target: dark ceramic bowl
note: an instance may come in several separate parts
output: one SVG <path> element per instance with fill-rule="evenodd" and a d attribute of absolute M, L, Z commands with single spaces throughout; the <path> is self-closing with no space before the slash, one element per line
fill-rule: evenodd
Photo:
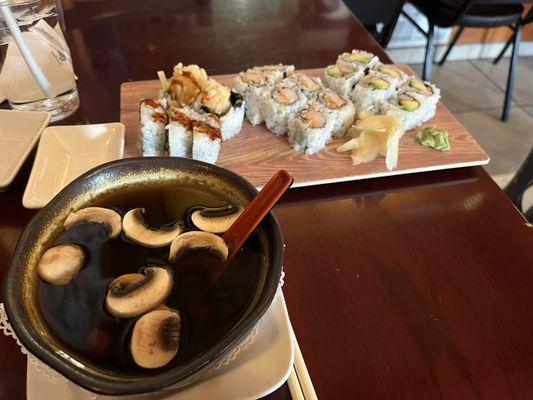
<path fill-rule="evenodd" d="M 176 158 L 131 158 L 105 164 L 85 173 L 67 186 L 45 207 L 37 213 L 21 235 L 4 281 L 4 292 L 5 306 L 10 322 L 23 345 L 35 356 L 80 386 L 101 394 L 117 395 L 156 392 L 170 385 L 179 389 L 191 383 L 241 341 L 266 311 L 274 298 L 281 272 L 284 246 L 280 228 L 274 216 L 270 213 L 257 230 L 263 252 L 263 260 L 258 285 L 249 305 L 238 322 L 213 345 L 183 364 L 161 372 L 148 372 L 144 375 L 134 375 L 107 370 L 85 359 L 56 339 L 44 322 L 38 304 L 38 290 L 39 280 L 36 267 L 42 253 L 61 232 L 63 223 L 69 212 L 88 206 L 99 199 L 128 187 L 156 185 L 162 181 L 191 184 L 199 187 L 206 186 L 226 196 L 238 204 L 247 204 L 258 192 L 248 181 L 234 173 L 216 166 L 188 159 Z"/>

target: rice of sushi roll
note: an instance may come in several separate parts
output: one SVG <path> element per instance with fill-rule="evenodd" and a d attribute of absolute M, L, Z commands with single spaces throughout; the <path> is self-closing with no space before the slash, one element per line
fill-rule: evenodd
<path fill-rule="evenodd" d="M 295 70 L 294 65 L 285 65 L 280 63 L 280 64 L 260 66 L 257 66 L 247 71 L 252 71 L 261 73 L 265 75 L 268 79 L 270 83 L 276 83 L 284 79 L 293 75 Z"/>
<path fill-rule="evenodd" d="M 210 79 L 206 88 L 198 98 L 199 103 L 198 108 L 203 111 L 217 115 L 219 117 L 221 125 L 221 132 L 223 140 L 229 139 L 235 136 L 240 131 L 244 117 L 244 106 L 242 97 L 240 94 L 230 91 L 230 89 L 212 79 Z"/>
<path fill-rule="evenodd" d="M 378 57 L 371 53 L 359 50 L 352 50 L 352 52 L 346 52 L 339 55 L 335 64 L 347 67 L 355 68 L 359 67 L 363 69 L 373 68 L 372 67 L 379 62 Z"/>
<path fill-rule="evenodd" d="M 217 161 L 222 139 L 220 124 L 218 117 L 212 114 L 203 114 L 196 120 L 192 120 L 193 141 L 192 146 L 192 158 L 198 160 L 214 164 Z"/>
<path fill-rule="evenodd" d="M 381 103 L 380 108 L 382 113 L 396 117 L 400 122 L 400 126 L 403 131 L 410 130 L 429 120 L 435 115 L 436 109 L 436 103 L 430 99 L 414 91 L 406 90 L 401 90 L 392 98 Z"/>
<path fill-rule="evenodd" d="M 167 111 L 168 113 L 168 120 L 169 122 L 167 126 L 168 134 L 168 139 L 169 155 L 176 157 L 186 157 L 190 158 L 192 154 L 193 132 L 192 127 L 192 121 L 200 118 L 199 114 L 190 108 L 179 108 L 171 106 Z"/>
<path fill-rule="evenodd" d="M 383 74 L 382 74 L 373 71 L 361 79 L 355 87 L 351 95 L 351 99 L 357 113 L 365 111 L 375 114 L 379 112 L 380 103 L 394 95 L 396 88 L 390 81 L 391 78 Z"/>
<path fill-rule="evenodd" d="M 332 116 L 334 123 L 332 130 L 332 136 L 336 137 L 340 137 L 344 135 L 352 124 L 355 116 L 355 108 L 352 102 L 349 100 L 340 96 L 330 89 L 326 89 L 320 93 L 317 100 L 324 108 L 327 113 Z"/>
<path fill-rule="evenodd" d="M 364 76 L 365 70 L 362 68 L 356 68 L 338 65 L 329 65 L 324 72 L 324 81 L 325 85 L 339 94 L 344 97 L 349 97 L 356 83 Z"/>
<path fill-rule="evenodd" d="M 140 151 L 143 156 L 165 156 L 166 136 L 165 127 L 167 123 L 167 115 L 165 110 L 166 106 L 165 102 L 151 99 L 142 99 L 140 102 L 140 130 L 139 145 Z"/>
<path fill-rule="evenodd" d="M 245 104 L 245 116 L 252 125 L 257 125 L 264 122 L 261 111 L 261 98 L 270 90 L 272 86 L 267 76 L 263 73 L 251 70 L 239 73 L 235 79 L 234 84 L 234 88 L 235 92 L 241 95 Z"/>
<path fill-rule="evenodd" d="M 306 105 L 307 99 L 298 89 L 299 88 L 288 82 L 282 82 L 276 84 L 267 96 L 264 96 L 261 109 L 262 114 L 268 129 L 278 135 L 283 135 L 287 133 L 287 120 L 290 115 L 294 114 Z"/>
<path fill-rule="evenodd" d="M 309 154 L 313 154 L 321 150 L 330 142 L 332 135 L 332 130 L 335 122 L 334 117 L 330 114 L 318 103 L 310 102 L 308 106 L 299 111 L 296 115 L 289 117 L 288 122 L 288 141 L 292 144 L 295 151 L 302 152 Z"/>
<path fill-rule="evenodd" d="M 371 70 L 381 74 L 387 77 L 388 82 L 396 88 L 397 88 L 404 84 L 409 78 L 407 74 L 395 67 L 391 65 L 387 65 L 382 63 L 377 63 Z"/>

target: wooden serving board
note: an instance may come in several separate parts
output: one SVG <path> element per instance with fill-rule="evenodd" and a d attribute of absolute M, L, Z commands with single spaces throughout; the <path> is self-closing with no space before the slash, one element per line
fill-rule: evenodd
<path fill-rule="evenodd" d="M 232 139 L 223 142 L 217 164 L 243 176 L 260 189 L 274 173 L 281 169 L 287 169 L 295 178 L 293 187 L 314 185 L 403 174 L 486 164 L 490 161 L 488 156 L 475 140 L 446 108 L 443 104 L 439 102 L 435 117 L 422 126 L 435 125 L 448 131 L 452 149 L 447 152 L 441 152 L 420 145 L 414 137 L 417 130 L 406 132 L 400 141 L 398 165 L 394 171 L 386 170 L 384 157 L 380 156 L 368 164 L 352 165 L 351 152 L 337 153 L 336 147 L 347 141 L 348 137 L 334 139 L 325 149 L 314 155 L 309 155 L 293 151 L 285 137 L 273 135 L 264 124 L 255 127 L 245 121 L 240 133 Z M 156 98 L 160 87 L 158 80 L 147 81 L 128 82 L 121 85 L 121 121 L 126 127 L 124 157 L 134 157 L 140 155 L 136 144 L 139 130 L 139 98 Z M 232 87 L 235 75 L 212 76 L 222 84 Z M 322 76 L 323 69 L 300 70 L 311 76 Z M 410 75 L 414 74 L 407 65 L 395 65 Z"/>

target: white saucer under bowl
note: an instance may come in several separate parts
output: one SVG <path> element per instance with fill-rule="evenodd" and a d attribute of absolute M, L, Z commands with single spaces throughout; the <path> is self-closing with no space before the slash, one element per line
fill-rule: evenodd
<path fill-rule="evenodd" d="M 294 358 L 294 351 L 290 333 L 290 325 L 287 310 L 282 291 L 279 288 L 272 304 L 248 339 L 243 342 L 250 344 L 241 347 L 233 360 L 231 356 L 216 369 L 210 371 L 192 386 L 177 392 L 173 391 L 171 387 L 164 391 L 148 395 L 126 396 L 117 397 L 96 395 L 83 389 L 62 377 L 53 382 L 41 372 L 43 365 L 38 365 L 28 362 L 27 375 L 27 400 L 41 400 L 45 392 L 47 398 L 58 400 L 105 400 L 116 399 L 125 400 L 154 399 L 177 400 L 248 400 L 257 399 L 267 395 L 281 386 L 288 379 Z"/>

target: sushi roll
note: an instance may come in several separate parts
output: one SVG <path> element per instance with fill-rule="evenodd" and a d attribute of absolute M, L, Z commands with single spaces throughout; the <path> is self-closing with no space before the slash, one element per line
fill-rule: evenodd
<path fill-rule="evenodd" d="M 235 92 L 242 96 L 245 104 L 245 115 L 248 121 L 253 125 L 258 125 L 264 121 L 261 111 L 261 106 L 262 98 L 272 87 L 268 77 L 263 73 L 250 70 L 239 73 L 234 82 L 234 88 Z"/>
<path fill-rule="evenodd" d="M 206 89 L 209 81 L 205 70 L 196 65 L 183 66 L 183 64 L 179 63 L 174 67 L 173 74 L 166 91 L 163 95 L 168 97 L 169 105 L 179 107 L 190 106 L 192 107 L 197 100 L 198 96 Z"/>
<path fill-rule="evenodd" d="M 401 90 L 392 98 L 381 103 L 380 108 L 383 114 L 394 116 L 399 120 L 401 129 L 404 131 L 410 130 L 429 120 L 435 115 L 436 109 L 436 103 L 420 94 L 415 91 L 407 90 Z"/>
<path fill-rule="evenodd" d="M 388 82 L 396 88 L 402 86 L 409 78 L 407 74 L 393 66 L 381 63 L 377 63 L 371 70 L 381 74 L 387 77 Z"/>
<path fill-rule="evenodd" d="M 405 85 L 403 85 L 401 89 L 415 93 L 416 93 L 416 96 L 433 105 L 436 106 L 440 98 L 440 89 L 430 82 L 418 80 L 416 77 L 411 77 Z"/>
<path fill-rule="evenodd" d="M 257 66 L 249 70 L 260 73 L 265 75 L 271 83 L 276 83 L 284 79 L 293 75 L 295 70 L 294 65 L 285 65 L 280 63 L 280 64 L 273 65 Z"/>
<path fill-rule="evenodd" d="M 222 139 L 220 121 L 218 117 L 212 114 L 203 114 L 196 120 L 192 120 L 193 141 L 192 146 L 192 158 L 198 160 L 214 164 L 217 161 Z"/>
<path fill-rule="evenodd" d="M 379 62 L 378 57 L 371 53 L 359 50 L 352 50 L 352 52 L 346 52 L 339 55 L 335 64 L 355 69 L 362 68 L 363 70 L 371 68 Z"/>
<path fill-rule="evenodd" d="M 349 100 L 340 96 L 330 89 L 326 89 L 320 93 L 317 100 L 324 108 L 327 113 L 333 118 L 334 122 L 332 130 L 332 136 L 337 137 L 343 136 L 352 124 L 355 116 L 355 108 L 352 102 Z"/>
<path fill-rule="evenodd" d="M 316 77 L 311 77 L 305 74 L 301 73 L 296 73 L 290 77 L 285 79 L 284 81 L 293 81 L 296 85 L 302 94 L 310 100 L 316 99 L 318 95 L 324 87 L 320 78 Z"/>
<path fill-rule="evenodd" d="M 318 103 L 310 102 L 308 106 L 299 111 L 296 115 L 289 117 L 288 122 L 288 141 L 292 144 L 295 151 L 302 152 L 309 154 L 313 154 L 323 149 L 331 141 L 333 127 L 335 122 L 334 117 L 330 114 Z"/>
<path fill-rule="evenodd" d="M 324 84 L 341 96 L 345 97 L 349 97 L 356 83 L 364 76 L 365 70 L 357 67 L 355 68 L 338 65 L 329 65 L 324 72 Z"/>
<path fill-rule="evenodd" d="M 305 106 L 307 99 L 298 89 L 295 85 L 290 82 L 284 82 L 282 81 L 273 88 L 268 95 L 264 97 L 261 109 L 262 114 L 268 129 L 278 135 L 283 135 L 287 133 L 287 120 L 290 115 L 296 114 L 299 110 Z"/>
<path fill-rule="evenodd" d="M 192 154 L 193 133 L 192 126 L 192 121 L 200 119 L 200 115 L 190 108 L 179 108 L 171 106 L 168 110 L 168 120 L 169 122 L 167 126 L 168 136 L 169 155 L 177 157 L 186 157 L 190 158 Z"/>
<path fill-rule="evenodd" d="M 200 110 L 217 115 L 220 118 L 222 139 L 225 140 L 229 139 L 236 135 L 240 131 L 244 117 L 244 105 L 242 96 L 240 94 L 230 91 L 230 89 L 212 79 L 210 79 L 206 88 L 199 97 L 199 106 Z"/>
<path fill-rule="evenodd" d="M 167 125 L 167 115 L 165 110 L 166 106 L 165 102 L 151 99 L 142 99 L 140 102 L 140 130 L 139 145 L 140 153 L 144 156 L 165 156 L 166 136 L 165 126 Z"/>
<path fill-rule="evenodd" d="M 394 95 L 396 88 L 390 81 L 390 77 L 383 74 L 373 71 L 361 79 L 355 87 L 351 95 L 351 99 L 354 105 L 357 114 L 363 111 L 367 111 L 373 114 L 375 114 L 379 112 L 380 103 Z"/>

